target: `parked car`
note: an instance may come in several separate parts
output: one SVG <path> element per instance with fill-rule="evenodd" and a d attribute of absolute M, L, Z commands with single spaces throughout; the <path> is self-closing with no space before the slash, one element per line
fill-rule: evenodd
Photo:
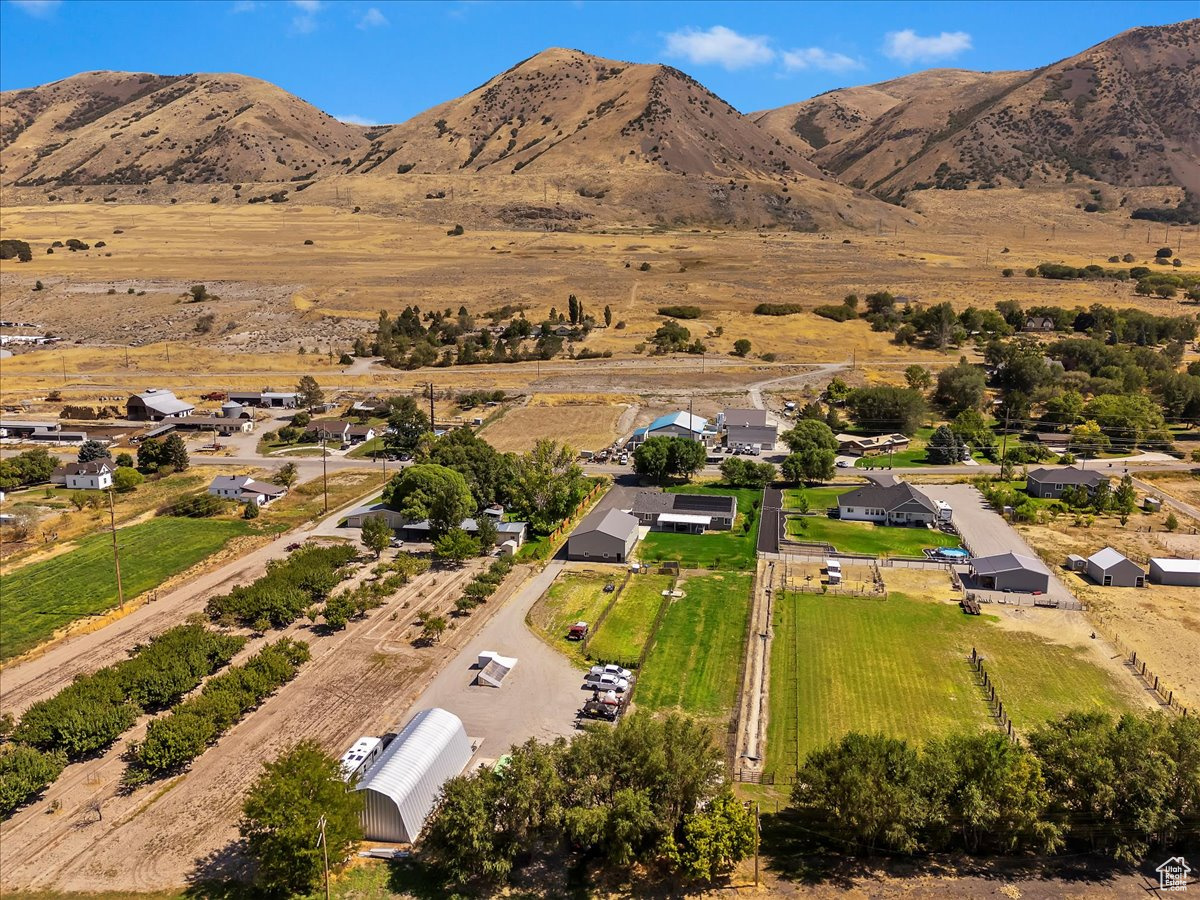
<path fill-rule="evenodd" d="M 302 545 L 300 542 L 295 542 L 286 546 L 286 551 L 291 552 L 299 549 Z"/>
<path fill-rule="evenodd" d="M 617 719 L 620 710 L 619 706 L 606 703 L 600 700 L 591 699 L 585 702 L 580 714 L 585 718 L 598 719 L 608 721 L 613 721 Z"/>
<path fill-rule="evenodd" d="M 615 584 L 612 582 L 607 582 L 603 589 L 603 592 L 610 593 L 615 591 Z"/>
<path fill-rule="evenodd" d="M 624 465 L 628 464 L 629 460 L 629 457 L 627 453 L 622 453 L 619 459 L 619 464 Z"/>
<path fill-rule="evenodd" d="M 632 673 L 628 670 L 615 664 L 595 665 L 590 670 L 591 674 L 598 675 L 611 674 L 618 678 L 627 680 L 632 677 Z"/>
<path fill-rule="evenodd" d="M 569 627 L 567 638 L 569 640 L 581 641 L 587 637 L 589 630 L 589 623 L 581 621 L 575 623 Z"/>
<path fill-rule="evenodd" d="M 585 685 L 590 688 L 603 691 L 615 691 L 623 694 L 629 687 L 628 680 L 609 673 L 599 674 L 590 671 L 585 679 Z"/>
<path fill-rule="evenodd" d="M 836 461 L 836 466 L 840 468 L 849 468 L 853 467 L 853 463 L 846 459 L 840 459 Z"/>

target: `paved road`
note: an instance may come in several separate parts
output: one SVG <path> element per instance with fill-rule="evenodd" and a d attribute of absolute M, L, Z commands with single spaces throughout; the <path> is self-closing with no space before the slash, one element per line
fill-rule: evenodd
<path fill-rule="evenodd" d="M 583 673 L 534 634 L 524 622 L 529 610 L 564 567 L 564 562 L 551 562 L 500 610 L 454 660 L 450 661 L 410 708 L 412 713 L 434 707 L 444 708 L 461 718 L 469 737 L 484 739 L 477 756 L 495 760 L 511 747 L 532 737 L 544 741 L 574 734 L 575 714 L 590 694 L 581 689 Z M 500 689 L 475 685 L 477 655 L 484 650 L 493 650 L 503 655 L 519 658 Z"/>
<path fill-rule="evenodd" d="M 1131 479 L 1135 486 L 1152 496 L 1160 499 L 1164 504 L 1193 518 L 1200 522 L 1200 507 L 1182 501 L 1164 492 L 1151 483 L 1143 481 L 1135 477 Z"/>
<path fill-rule="evenodd" d="M 1009 552 L 1039 558 L 1015 529 L 987 505 L 981 494 L 971 485 L 944 485 L 931 484 L 920 487 L 931 499 L 947 501 L 953 507 L 953 522 L 976 556 L 987 556 Z M 1053 600 L 1073 602 L 1077 600 L 1055 573 L 1052 566 L 1048 594 Z"/>

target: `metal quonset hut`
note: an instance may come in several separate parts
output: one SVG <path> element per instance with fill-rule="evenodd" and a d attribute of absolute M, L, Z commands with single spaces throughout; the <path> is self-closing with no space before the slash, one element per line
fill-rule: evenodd
<path fill-rule="evenodd" d="M 405 726 L 356 789 L 365 793 L 365 803 L 362 818 L 365 836 L 370 840 L 411 843 L 416 840 L 433 808 L 444 783 L 462 772 L 474 753 L 460 718 L 442 708 L 433 708 L 417 713 Z"/>

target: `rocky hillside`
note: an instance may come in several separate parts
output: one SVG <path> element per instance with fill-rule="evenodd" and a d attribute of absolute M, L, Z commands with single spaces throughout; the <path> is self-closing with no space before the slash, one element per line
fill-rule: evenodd
<path fill-rule="evenodd" d="M 349 165 L 368 144 L 364 129 L 341 122 L 271 84 L 241 75 L 213 74 L 174 76 L 94 71 L 28 90 L 4 92 L 0 99 L 0 180 L 16 186 L 57 186 L 91 184 L 148 184 L 155 181 L 190 183 L 301 181 L 335 164 Z"/>
<path fill-rule="evenodd" d="M 1076 174 L 1121 186 L 1172 184 L 1200 191 L 1200 138 L 1196 110 L 1200 108 L 1200 19 L 1171 25 L 1133 29 L 1061 62 L 1030 72 L 977 73 L 935 69 L 874 86 L 833 91 L 801 103 L 757 114 L 752 118 L 781 138 L 790 137 L 797 148 L 812 147 L 810 159 L 851 183 L 893 200 L 910 190 L 931 187 L 955 189 L 1060 182 Z"/>

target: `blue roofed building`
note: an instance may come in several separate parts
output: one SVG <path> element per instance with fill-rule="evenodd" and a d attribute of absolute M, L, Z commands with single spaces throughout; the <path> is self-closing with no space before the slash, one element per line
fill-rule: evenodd
<path fill-rule="evenodd" d="M 629 446 L 636 446 L 651 437 L 664 436 L 677 436 L 689 438 L 707 443 L 715 437 L 716 431 L 705 418 L 683 411 L 677 411 L 659 417 L 648 425 L 635 430 L 629 441 Z"/>

